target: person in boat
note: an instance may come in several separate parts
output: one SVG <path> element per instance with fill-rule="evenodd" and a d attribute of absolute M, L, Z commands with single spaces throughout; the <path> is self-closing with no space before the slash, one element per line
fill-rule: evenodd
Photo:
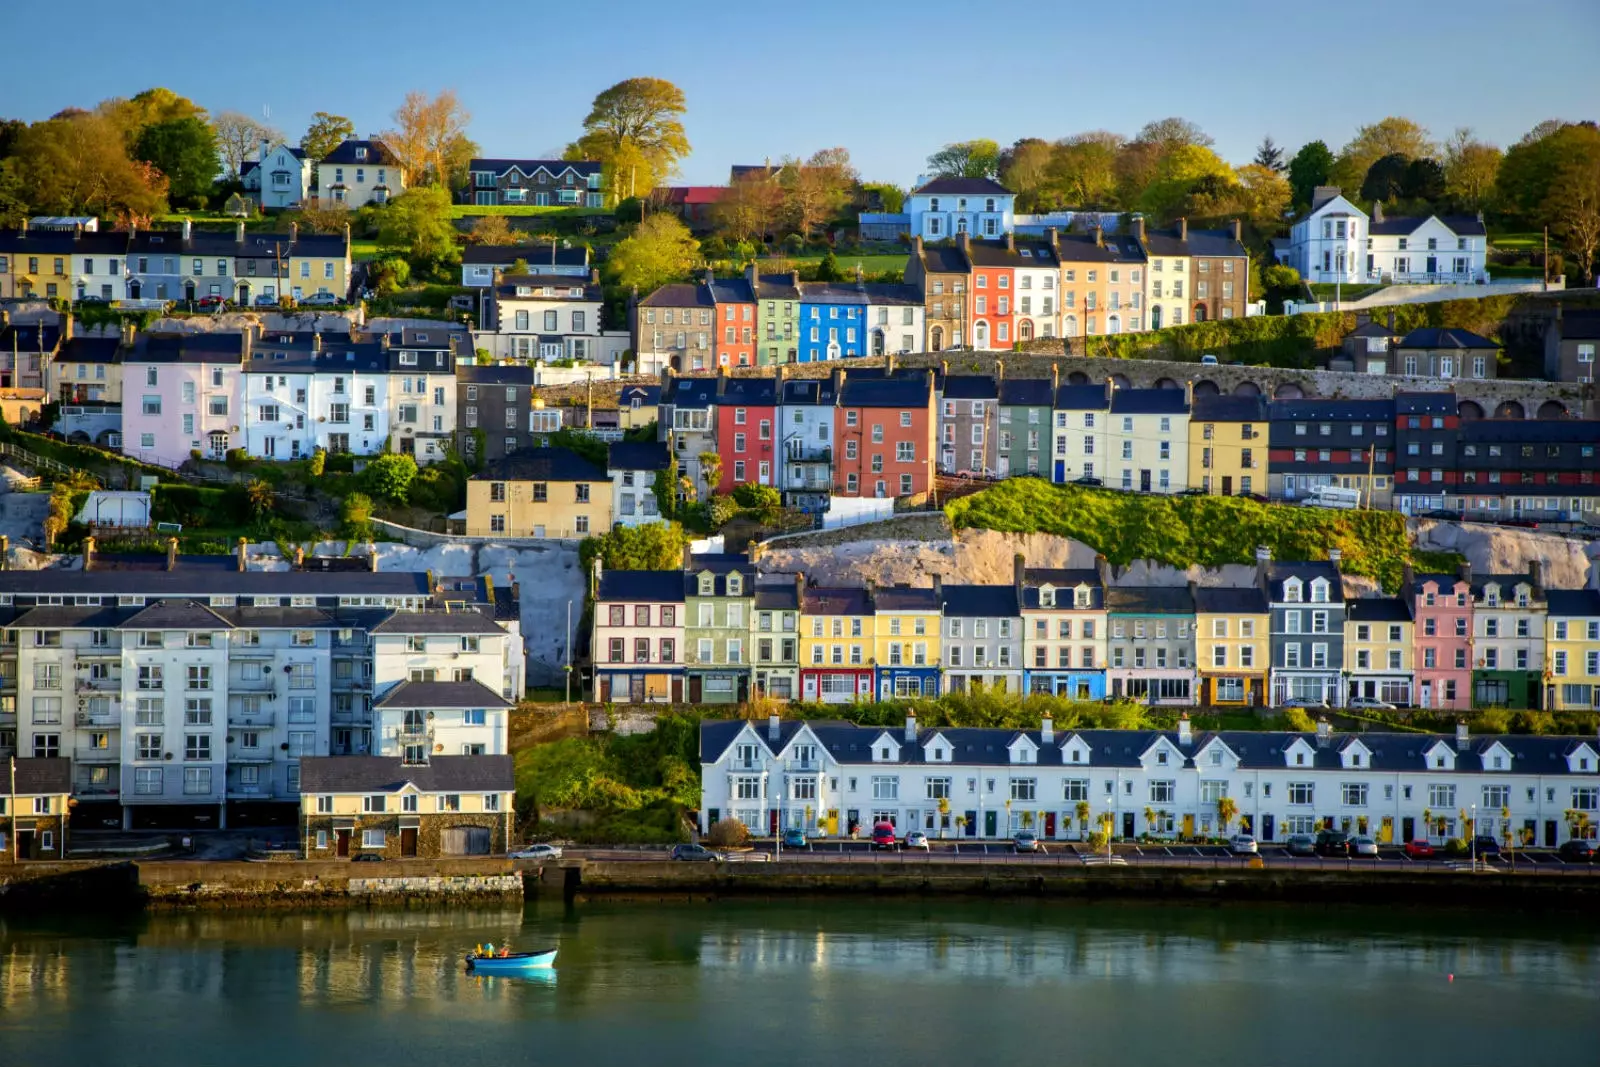
<path fill-rule="evenodd" d="M 510 954 L 509 946 L 502 946 L 499 952 L 499 958 L 507 958 Z"/>
<path fill-rule="evenodd" d="M 493 957 L 495 951 L 492 943 L 488 943 L 484 945 L 480 954 L 487 957 Z"/>

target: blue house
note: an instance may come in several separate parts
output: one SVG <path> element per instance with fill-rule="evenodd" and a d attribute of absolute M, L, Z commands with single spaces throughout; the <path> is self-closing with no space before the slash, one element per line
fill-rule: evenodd
<path fill-rule="evenodd" d="M 803 363 L 862 356 L 867 353 L 866 326 L 867 294 L 855 284 L 817 283 L 800 283 L 799 362 Z"/>

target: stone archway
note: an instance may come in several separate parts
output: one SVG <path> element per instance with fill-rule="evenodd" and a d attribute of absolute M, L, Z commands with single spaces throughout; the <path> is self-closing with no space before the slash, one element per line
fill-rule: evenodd
<path fill-rule="evenodd" d="M 1072 385 L 1084 385 L 1089 384 L 1089 378 L 1086 373 L 1079 371 L 1072 371 L 1067 378 L 1067 384 Z"/>
<path fill-rule="evenodd" d="M 1112 374 L 1111 378 L 1115 388 L 1124 390 L 1132 387 L 1131 380 L 1126 376 L 1120 373 Z"/>
<path fill-rule="evenodd" d="M 1205 396 L 1214 396 L 1220 393 L 1219 385 L 1210 379 L 1202 379 L 1195 382 L 1193 392 L 1196 397 Z"/>
<path fill-rule="evenodd" d="M 1252 381 L 1242 381 L 1235 386 L 1231 395 L 1240 396 L 1260 396 L 1262 393 L 1261 387 L 1256 383 Z"/>
<path fill-rule="evenodd" d="M 1493 417 L 1497 419 L 1526 419 L 1526 413 L 1522 404 L 1513 400 L 1507 400 L 1498 405 L 1495 409 Z"/>
<path fill-rule="evenodd" d="M 1463 400 L 1458 405 L 1458 417 L 1464 421 L 1474 421 L 1483 419 L 1485 415 L 1483 407 L 1475 401 Z"/>
<path fill-rule="evenodd" d="M 1173 389 L 1180 388 L 1179 383 L 1168 377 L 1161 377 L 1156 380 L 1152 387 L 1162 389 Z"/>
<path fill-rule="evenodd" d="M 932 351 L 937 352 L 942 351 L 944 346 L 944 332 L 942 326 L 934 326 L 930 332 L 930 347 Z"/>
<path fill-rule="evenodd" d="M 1540 420 L 1552 420 L 1566 418 L 1569 413 L 1567 409 L 1561 402 L 1554 400 L 1547 400 L 1538 407 L 1536 417 Z"/>
<path fill-rule="evenodd" d="M 1276 387 L 1273 394 L 1274 399 L 1302 399 L 1306 396 L 1300 385 L 1292 382 L 1283 382 Z"/>

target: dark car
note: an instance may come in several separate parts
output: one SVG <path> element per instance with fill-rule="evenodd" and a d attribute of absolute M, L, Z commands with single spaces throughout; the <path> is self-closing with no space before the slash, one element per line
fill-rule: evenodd
<path fill-rule="evenodd" d="M 109 303 L 109 300 L 103 296 L 91 294 L 84 294 L 76 299 L 76 302 L 81 305 L 105 305 Z"/>
<path fill-rule="evenodd" d="M 1463 517 L 1463 513 L 1458 511 L 1443 509 L 1435 509 L 1423 513 L 1420 517 L 1445 521 L 1460 521 Z"/>
<path fill-rule="evenodd" d="M 1349 857 L 1351 848 L 1350 836 L 1343 831 L 1329 830 L 1324 830 L 1317 833 L 1314 849 L 1317 855 L 1327 857 Z"/>
<path fill-rule="evenodd" d="M 1586 840 L 1573 838 L 1563 843 L 1556 852 L 1563 861 L 1570 862 L 1592 862 L 1595 854 L 1593 846 Z"/>
<path fill-rule="evenodd" d="M 1486 835 L 1476 835 L 1473 840 L 1473 851 L 1479 856 L 1488 856 L 1499 855 L 1501 851 L 1501 845 L 1494 837 Z"/>
<path fill-rule="evenodd" d="M 809 850 L 811 845 L 802 829 L 789 829 L 784 831 L 781 837 L 781 848 Z"/>
<path fill-rule="evenodd" d="M 1286 852 L 1291 856 L 1307 857 L 1316 855 L 1316 838 L 1309 834 L 1292 834 L 1287 839 L 1285 843 Z"/>
<path fill-rule="evenodd" d="M 1072 481 L 1071 484 L 1083 486 L 1099 487 L 1105 485 L 1102 479 L 1090 476 L 1085 476 Z"/>
<path fill-rule="evenodd" d="M 1192 487 L 1180 491 L 1177 496 L 1205 496 L 1210 495 L 1206 489 L 1199 487 Z"/>
<path fill-rule="evenodd" d="M 1540 524 L 1535 520 L 1515 518 L 1499 519 L 1495 524 L 1500 526 L 1533 529 L 1538 529 Z"/>
<path fill-rule="evenodd" d="M 716 862 L 721 860 L 721 856 L 699 844 L 689 843 L 674 846 L 670 853 L 670 860 L 685 861 Z"/>
<path fill-rule="evenodd" d="M 353 857 L 352 862 L 384 862 L 384 857 L 374 853 L 363 853 Z"/>
<path fill-rule="evenodd" d="M 1240 498 L 1251 500 L 1258 503 L 1269 503 L 1268 497 L 1257 493 L 1244 491 L 1241 490 L 1235 495 Z"/>

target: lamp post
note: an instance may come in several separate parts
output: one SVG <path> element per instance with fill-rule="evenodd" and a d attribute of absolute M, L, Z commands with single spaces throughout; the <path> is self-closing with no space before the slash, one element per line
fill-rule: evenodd
<path fill-rule="evenodd" d="M 1471 816 L 1469 820 L 1470 831 L 1472 835 L 1471 839 L 1470 850 L 1471 859 L 1473 870 L 1476 871 L 1476 803 L 1470 805 Z"/>

